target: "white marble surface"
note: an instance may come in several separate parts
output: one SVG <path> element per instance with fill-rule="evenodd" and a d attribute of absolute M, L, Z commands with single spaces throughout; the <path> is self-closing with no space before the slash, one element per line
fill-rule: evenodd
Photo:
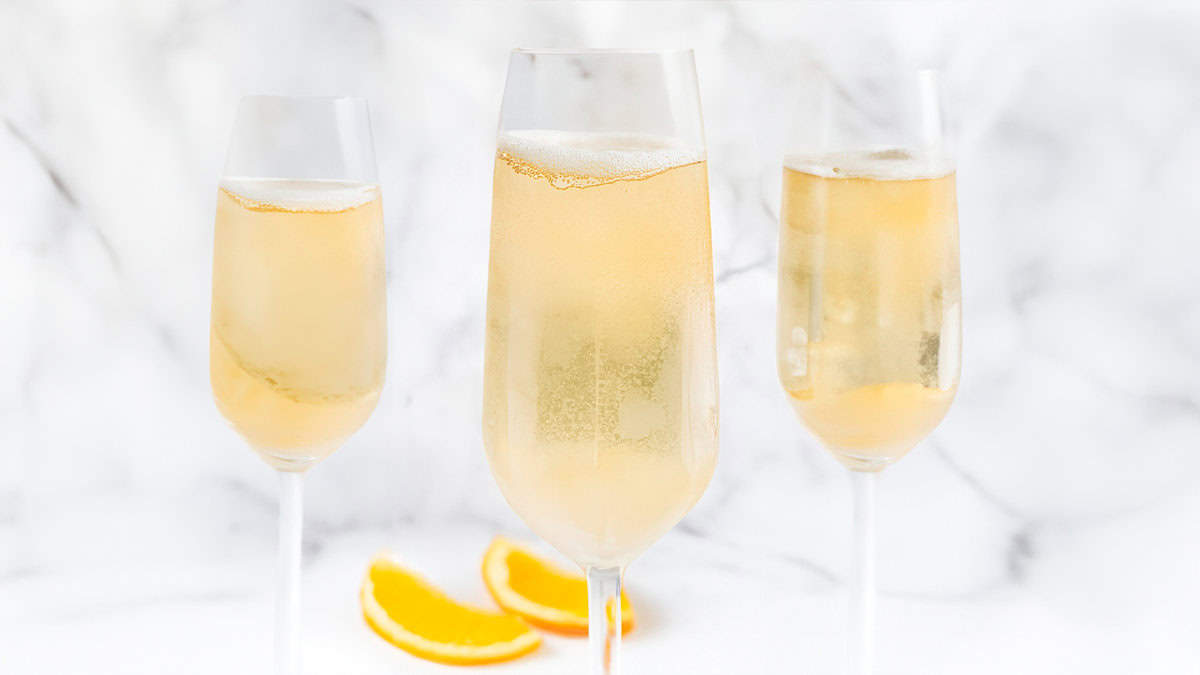
<path fill-rule="evenodd" d="M 963 384 L 953 411 L 932 438 L 884 476 L 880 497 L 881 673 L 1168 673 L 1200 670 L 1200 453 L 1200 264 L 1200 9 L 1149 4 L 1002 9 L 985 5 L 613 4 L 142 1 L 48 2 L 6 0 L 0 8 L 0 311 L 0 673 L 269 673 L 275 479 L 218 417 L 207 390 L 207 332 L 213 196 L 235 102 L 244 93 L 351 93 L 371 99 L 384 186 L 390 265 L 390 369 L 384 397 L 368 426 L 308 479 L 305 581 L 308 673 L 450 673 L 383 644 L 359 621 L 354 592 L 370 553 L 390 546 L 461 598 L 489 603 L 477 574 L 478 557 L 494 532 L 528 537 L 487 474 L 478 431 L 492 142 L 507 53 L 512 46 L 695 46 L 710 147 L 722 394 L 722 455 L 714 483 L 690 516 L 629 571 L 644 624 L 626 640 L 628 673 L 838 673 L 850 515 L 845 473 L 802 432 L 774 380 L 772 331 L 779 154 L 789 84 L 804 67 L 830 67 L 864 87 L 883 58 L 944 64 L 958 104 L 965 329 Z M 539 653 L 490 672 L 582 672 L 583 642 L 553 637 Z"/>

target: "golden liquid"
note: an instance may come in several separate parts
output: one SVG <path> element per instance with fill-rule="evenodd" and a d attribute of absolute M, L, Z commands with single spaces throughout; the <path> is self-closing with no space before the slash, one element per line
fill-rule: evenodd
<path fill-rule="evenodd" d="M 855 470 L 877 470 L 902 456 L 936 427 L 950 406 L 957 387 L 960 361 L 960 297 L 955 180 L 953 173 L 897 150 L 879 153 L 792 160 L 784 170 L 781 237 L 779 263 L 778 368 L 782 383 L 803 422 L 841 462 Z"/>
<path fill-rule="evenodd" d="M 382 213 L 378 190 L 373 186 L 327 181 L 240 180 L 219 189 L 215 231 L 212 315 L 210 338 L 210 378 L 219 411 L 268 463 L 285 470 L 304 470 L 336 449 L 366 421 L 375 406 L 385 377 L 386 331 Z"/>
<path fill-rule="evenodd" d="M 552 138 L 556 148 L 525 144 L 519 149 L 502 146 L 495 165 L 485 369 L 484 434 L 491 468 L 506 499 L 534 531 L 580 565 L 624 565 L 674 525 L 701 496 L 714 470 L 717 448 L 717 382 L 714 341 L 713 289 L 706 164 L 693 155 L 683 165 L 660 164 L 678 158 L 655 152 L 653 142 L 643 137 L 567 135 Z M 556 159 L 560 166 L 532 164 L 527 156 Z"/>

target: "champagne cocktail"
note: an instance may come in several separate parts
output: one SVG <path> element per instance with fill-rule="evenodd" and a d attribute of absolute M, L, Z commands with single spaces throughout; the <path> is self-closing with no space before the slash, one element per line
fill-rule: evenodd
<path fill-rule="evenodd" d="M 218 410 L 258 454 L 279 472 L 281 482 L 279 567 L 276 620 L 276 670 L 281 675 L 300 673 L 300 571 L 303 473 L 342 445 L 368 419 L 380 395 L 386 364 L 386 318 L 383 222 L 366 102 L 358 99 L 252 96 L 241 100 L 217 195 L 210 336 L 210 378 Z"/>
<path fill-rule="evenodd" d="M 907 453 L 942 421 L 952 402 L 959 382 L 961 339 L 961 299 L 954 167 L 942 136 L 939 95 L 932 71 L 923 71 L 914 78 L 902 76 L 859 93 L 860 101 L 825 79 L 801 97 L 809 113 L 797 115 L 798 151 L 784 158 L 778 277 L 777 363 L 780 380 L 802 422 L 834 457 L 852 471 L 855 497 L 855 562 L 849 635 L 850 674 L 867 675 L 873 672 L 874 572 L 874 492 L 877 473 Z"/>
<path fill-rule="evenodd" d="M 717 448 L 717 387 L 707 170 L 691 52 L 515 52 L 511 60 L 494 173 L 484 395 L 484 435 L 491 469 L 506 500 L 534 531 L 586 570 L 589 592 L 589 633 L 593 674 L 619 672 L 621 574 L 627 565 L 678 521 L 701 496 L 714 470 Z"/>

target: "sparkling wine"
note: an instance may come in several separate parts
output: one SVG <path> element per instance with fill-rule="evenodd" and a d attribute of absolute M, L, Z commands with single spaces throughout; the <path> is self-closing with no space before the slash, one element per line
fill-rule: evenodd
<path fill-rule="evenodd" d="M 784 169 L 781 237 L 779 263 L 778 366 L 781 381 L 802 421 L 841 462 L 854 469 L 876 470 L 899 458 L 935 428 L 948 409 L 956 391 L 960 365 L 960 291 L 954 171 L 944 160 L 897 150 L 788 158 Z"/>
<path fill-rule="evenodd" d="M 220 412 L 270 464 L 283 469 L 304 469 L 331 453 L 366 421 L 376 404 L 384 379 L 386 356 L 386 317 L 381 203 L 377 186 L 336 181 L 224 180 L 219 191 L 215 232 L 210 360 L 212 388 Z"/>
<path fill-rule="evenodd" d="M 581 565 L 622 566 L 662 535 L 687 512 L 706 488 L 716 463 L 718 425 L 711 250 L 706 166 L 702 154 L 663 138 L 643 135 L 530 131 L 503 133 L 495 165 L 485 369 L 484 432 L 491 468 L 506 499 L 533 530 Z"/>

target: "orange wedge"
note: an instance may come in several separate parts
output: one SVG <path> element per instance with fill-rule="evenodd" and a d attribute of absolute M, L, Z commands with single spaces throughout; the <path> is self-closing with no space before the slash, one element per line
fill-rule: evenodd
<path fill-rule="evenodd" d="M 419 657 L 442 663 L 459 665 L 491 663 L 512 659 L 532 651 L 541 643 L 541 636 L 519 617 L 478 609 L 458 603 L 418 576 L 387 557 L 379 556 L 372 561 L 361 589 L 361 604 L 366 621 L 379 635 L 393 644 Z"/>
<path fill-rule="evenodd" d="M 588 626 L 587 587 L 585 578 L 581 575 L 564 571 L 547 560 L 503 537 L 496 537 L 484 555 L 482 571 L 485 584 L 497 603 L 504 609 L 539 627 L 558 632 L 572 634 L 587 634 Z M 634 624 L 634 614 L 626 593 L 621 593 L 622 633 L 630 631 Z"/>

